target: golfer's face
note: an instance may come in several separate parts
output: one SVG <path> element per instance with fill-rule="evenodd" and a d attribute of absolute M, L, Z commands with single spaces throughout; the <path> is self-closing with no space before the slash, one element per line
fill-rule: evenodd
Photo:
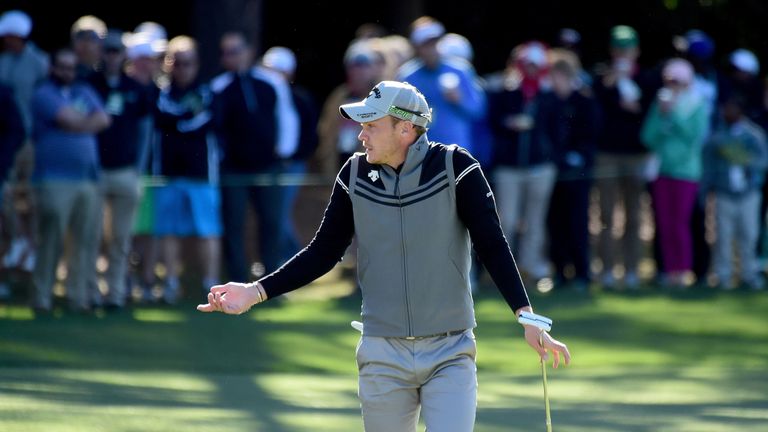
<path fill-rule="evenodd" d="M 387 116 L 372 122 L 361 123 L 362 129 L 358 137 L 365 149 L 367 162 L 374 164 L 387 164 L 395 160 L 399 149 L 399 143 L 393 119 Z"/>

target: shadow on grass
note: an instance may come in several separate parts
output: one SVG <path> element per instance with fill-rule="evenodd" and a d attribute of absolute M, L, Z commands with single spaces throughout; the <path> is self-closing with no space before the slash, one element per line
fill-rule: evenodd
<path fill-rule="evenodd" d="M 232 410 L 247 414 L 261 430 L 280 432 L 293 430 L 285 426 L 285 418 L 295 415 L 329 414 L 358 415 L 358 409 L 292 405 L 290 395 L 280 395 L 260 384 L 259 377 L 298 372 L 323 376 L 338 374 L 354 388 L 354 347 L 357 337 L 344 318 L 325 321 L 316 318 L 294 322 L 274 322 L 259 317 L 303 313 L 296 307 L 276 303 L 264 305 L 250 314 L 235 317 L 196 312 L 192 303 L 173 308 L 138 308 L 133 311 L 99 317 L 93 316 L 66 315 L 38 320 L 0 320 L 0 394 L 60 404 L 151 407 L 155 408 Z M 347 398 L 356 399 L 354 389 L 346 392 Z M 350 358 L 347 364 L 339 363 L 340 358 Z M 125 376 L 137 378 L 128 381 Z"/>

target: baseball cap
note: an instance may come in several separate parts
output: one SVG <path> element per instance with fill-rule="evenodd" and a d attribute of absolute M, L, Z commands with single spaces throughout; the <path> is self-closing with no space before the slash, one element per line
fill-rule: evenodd
<path fill-rule="evenodd" d="M 704 60 L 711 58 L 714 53 L 715 47 L 714 42 L 711 37 L 704 32 L 703 31 L 694 29 L 686 32 L 685 37 L 687 44 L 687 53 L 693 57 Z"/>
<path fill-rule="evenodd" d="M 512 55 L 515 60 L 522 63 L 528 63 L 540 68 L 546 66 L 548 59 L 548 51 L 546 46 L 542 43 L 538 41 L 530 41 L 520 45 L 513 50 Z"/>
<path fill-rule="evenodd" d="M 152 21 L 141 22 L 134 30 L 133 33 L 143 35 L 143 36 L 151 46 L 152 51 L 154 51 L 154 55 L 159 55 L 165 52 L 167 49 L 168 38 L 166 29 L 161 25 Z"/>
<path fill-rule="evenodd" d="M 572 28 L 564 28 L 560 30 L 558 37 L 558 41 L 561 45 L 568 46 L 574 46 L 578 45 L 581 41 L 581 34 L 576 30 Z"/>
<path fill-rule="evenodd" d="M 412 85 L 405 82 L 389 81 L 383 81 L 376 85 L 365 99 L 360 102 L 341 105 L 339 109 L 341 115 L 346 118 L 361 123 L 374 121 L 389 115 L 399 119 L 413 122 L 416 126 L 427 127 L 431 120 L 431 111 L 422 93 Z"/>
<path fill-rule="evenodd" d="M 759 62 L 754 53 L 746 49 L 738 49 L 730 54 L 730 63 L 739 70 L 753 75 L 757 75 L 760 69 Z"/>
<path fill-rule="evenodd" d="M 4 13 L 0 17 L 0 36 L 15 36 L 23 38 L 27 38 L 31 32 L 32 26 L 31 18 L 24 12 L 17 10 L 12 10 Z"/>
<path fill-rule="evenodd" d="M 266 51 L 262 58 L 262 64 L 267 67 L 271 68 L 284 73 L 291 74 L 295 72 L 296 68 L 296 58 L 293 51 L 285 47 L 276 46 L 271 48 Z"/>
<path fill-rule="evenodd" d="M 376 54 L 373 50 L 369 41 L 367 40 L 359 40 L 361 41 L 356 41 L 350 44 L 344 55 L 344 63 L 346 66 L 357 65 L 373 65 L 376 61 Z"/>
<path fill-rule="evenodd" d="M 445 28 L 440 22 L 434 21 L 425 21 L 414 28 L 410 35 L 410 39 L 413 44 L 417 46 L 421 45 L 431 40 L 442 37 L 445 33 Z"/>
<path fill-rule="evenodd" d="M 455 33 L 446 33 L 440 40 L 437 47 L 438 51 L 442 56 L 454 58 L 460 58 L 469 62 L 473 60 L 474 53 L 472 45 L 466 37 Z"/>
<path fill-rule="evenodd" d="M 610 46 L 617 48 L 633 48 L 639 45 L 639 41 L 637 33 L 632 27 L 624 25 L 619 25 L 611 28 Z"/>

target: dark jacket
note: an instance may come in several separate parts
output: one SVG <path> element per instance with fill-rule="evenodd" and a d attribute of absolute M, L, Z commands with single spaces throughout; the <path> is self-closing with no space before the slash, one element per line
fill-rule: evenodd
<path fill-rule="evenodd" d="M 552 94 L 552 103 L 557 112 L 557 146 L 558 150 L 556 160 L 559 176 L 564 179 L 588 178 L 594 165 L 594 159 L 597 147 L 597 140 L 602 128 L 602 124 L 598 105 L 593 96 L 586 91 L 575 91 L 566 99 L 561 99 Z"/>
<path fill-rule="evenodd" d="M 647 111 L 656 93 L 650 81 L 642 73 L 636 73 L 632 80 L 642 93 L 639 101 L 641 109 L 638 113 L 625 110 L 620 103 L 620 95 L 617 85 L 606 87 L 602 76 L 595 77 L 593 88 L 598 103 L 602 110 L 604 125 L 602 132 L 598 138 L 598 150 L 605 153 L 630 155 L 648 153 L 647 149 L 640 140 L 640 131 Z"/>
<path fill-rule="evenodd" d="M 21 114 L 15 101 L 11 87 L 0 84 L 0 183 L 4 182 L 7 178 L 10 170 L 13 165 L 16 153 L 23 144 L 25 137 L 25 130 Z"/>
<path fill-rule="evenodd" d="M 554 161 L 556 149 L 552 134 L 555 120 L 550 102 L 544 93 L 539 93 L 530 102 L 525 102 L 522 91 L 518 88 L 512 89 L 502 88 L 488 93 L 489 109 L 489 123 L 494 137 L 492 163 L 494 167 L 502 166 L 519 168 L 530 167 Z M 524 113 L 530 115 L 534 120 L 533 128 L 527 131 L 519 132 L 510 129 L 505 125 L 508 117 Z"/>
<path fill-rule="evenodd" d="M 212 116 L 211 109 L 212 95 L 207 85 L 196 84 L 182 90 L 172 85 L 161 91 L 155 112 L 155 126 L 159 133 L 160 174 L 166 176 L 211 180 L 218 164 L 218 152 L 212 134 Z"/>
<path fill-rule="evenodd" d="M 102 168 L 109 169 L 115 169 L 129 167 L 138 167 L 141 143 L 139 134 L 140 130 L 139 123 L 152 112 L 152 97 L 147 88 L 125 74 L 121 74 L 118 83 L 108 83 L 103 73 L 92 74 L 89 81 L 103 101 L 105 110 L 112 116 L 112 125 L 98 135 L 99 155 Z"/>
<path fill-rule="evenodd" d="M 276 108 L 277 95 L 271 84 L 248 73 L 240 74 L 228 73 L 218 77 L 211 83 L 215 94 L 215 121 L 217 134 L 223 152 L 222 167 L 222 174 L 254 173 L 269 168 L 278 159 L 275 151 L 277 131 L 275 107 Z"/>
<path fill-rule="evenodd" d="M 300 129 L 299 144 L 297 149 L 290 159 L 303 161 L 310 158 L 315 152 L 318 146 L 318 135 L 317 131 L 318 119 L 318 110 L 310 94 L 306 90 L 292 85 L 293 101 L 300 118 Z"/>

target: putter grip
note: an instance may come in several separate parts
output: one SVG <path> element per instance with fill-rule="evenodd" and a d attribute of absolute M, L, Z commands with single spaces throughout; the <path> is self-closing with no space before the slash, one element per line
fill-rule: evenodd
<path fill-rule="evenodd" d="M 533 313 L 524 311 L 519 315 L 518 320 L 519 323 L 525 325 L 531 325 L 545 331 L 550 331 L 552 324 L 552 320 L 547 317 Z"/>

